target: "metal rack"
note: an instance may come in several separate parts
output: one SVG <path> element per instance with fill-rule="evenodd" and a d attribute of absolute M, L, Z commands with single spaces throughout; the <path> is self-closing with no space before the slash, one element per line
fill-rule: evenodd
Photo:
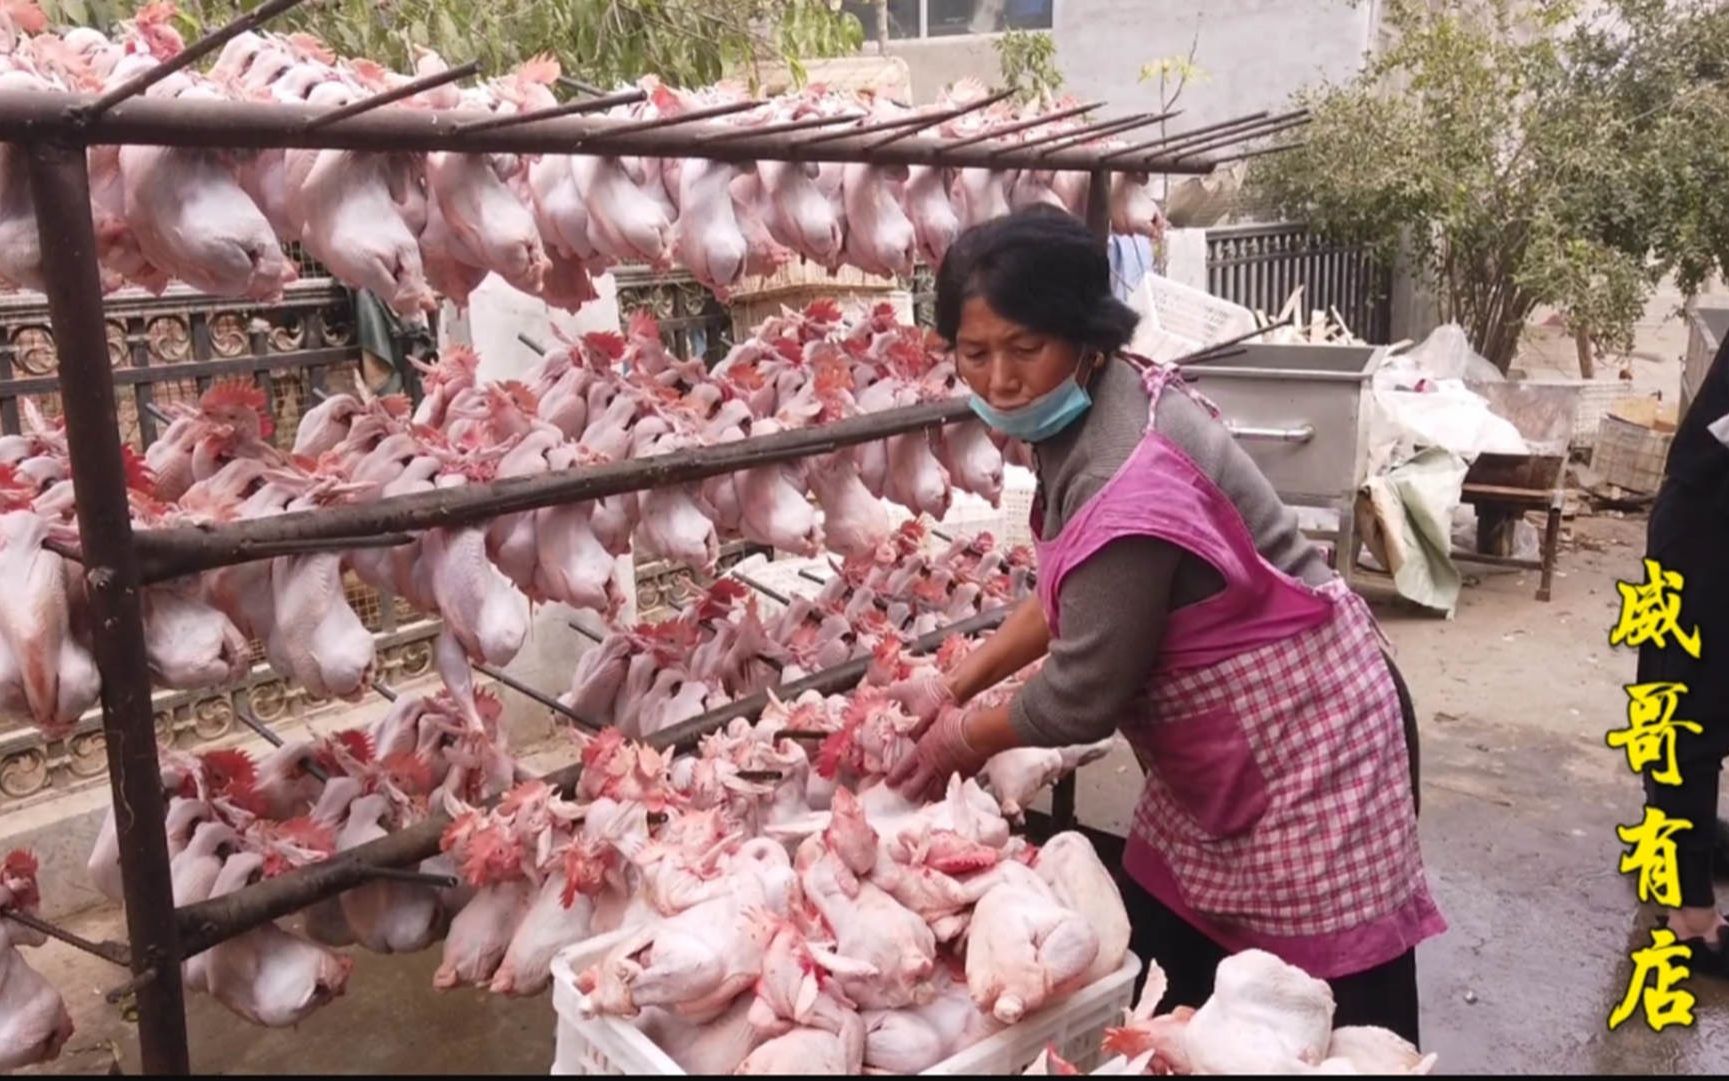
<path fill-rule="evenodd" d="M 91 145 L 135 144 L 222 148 L 314 147 L 383 151 L 520 152 L 921 165 L 959 168 L 1075 170 L 1090 173 L 1088 225 L 1108 236 L 1111 174 L 1206 173 L 1233 157 L 1231 147 L 1299 125 L 1304 114 L 1254 115 L 1103 153 L 1088 143 L 1169 119 L 1168 114 L 1138 114 L 1019 144 L 993 146 L 993 139 L 1090 110 L 1091 106 L 996 126 L 977 136 L 947 141 L 925 133 L 938 124 L 1001 98 L 833 131 L 841 121 L 740 128 L 707 121 L 759 104 L 747 101 L 645 122 L 582 115 L 641 97 L 632 90 L 511 116 L 468 111 L 377 110 L 424 88 L 474 75 L 472 63 L 339 109 L 138 97 L 144 89 L 299 1 L 271 0 L 104 96 L 39 93 L 0 94 L 0 139 L 22 148 L 43 246 L 43 278 L 60 365 L 58 376 L 76 490 L 81 549 L 102 683 L 103 726 L 120 846 L 122 880 L 143 1066 L 150 1073 L 187 1073 L 189 1064 L 180 962 L 222 940 L 435 853 L 440 825 L 437 817 L 363 847 L 213 901 L 174 909 L 139 591 L 146 584 L 205 569 L 284 554 L 402 543 L 407 531 L 469 523 L 497 515 L 692 480 L 946 424 L 968 415 L 961 401 L 934 403 L 687 452 L 222 526 L 132 533 L 89 196 L 86 150 Z M 687 743 L 762 704 L 746 700 L 678 726 L 657 738 L 664 744 Z M 863 672 L 861 661 L 782 688 L 786 693 L 851 686 Z M 1055 815 L 1073 818 L 1073 783 L 1058 788 Z M 999 610 L 940 633 L 983 629 L 1002 619 Z M 546 778 L 563 786 L 575 781 L 574 766 Z"/>

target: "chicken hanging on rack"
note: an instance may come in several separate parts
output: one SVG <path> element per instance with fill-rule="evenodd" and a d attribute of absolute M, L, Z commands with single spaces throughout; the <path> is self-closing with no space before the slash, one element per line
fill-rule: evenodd
<path fill-rule="evenodd" d="M 936 266 L 959 231 L 1017 207 L 1043 202 L 1085 214 L 1087 174 L 1041 170 L 716 161 L 574 154 L 416 154 L 316 148 L 267 149 L 238 154 L 192 147 L 90 147 L 92 217 L 106 286 L 135 285 L 160 294 L 174 278 L 217 295 L 273 300 L 297 275 L 281 246 L 299 243 L 344 283 L 372 291 L 403 316 L 419 320 L 441 294 L 461 308 L 491 275 L 563 309 L 575 310 L 597 296 L 591 278 L 615 263 L 682 264 L 699 282 L 723 297 L 751 275 L 770 276 L 796 256 L 833 271 L 845 263 L 871 275 L 908 276 L 917 260 Z M 248 30 L 231 38 L 205 70 L 188 66 L 148 88 L 147 96 L 189 102 L 249 101 L 330 111 L 393 89 L 412 78 L 363 57 L 340 57 L 311 35 Z M 40 11 L 26 4 L 0 43 L 0 86 L 19 92 L 101 93 L 185 50 L 171 3 L 150 3 L 111 38 L 86 27 L 51 34 Z M 514 115 L 554 108 L 558 62 L 542 55 L 468 89 L 440 85 L 380 108 Z M 811 86 L 714 119 L 713 124 L 742 133 L 754 127 L 834 117 L 822 134 L 917 115 L 881 94 Z M 984 86 L 965 79 L 944 90 L 937 107 L 978 106 L 934 126 L 938 137 L 967 138 L 1004 130 L 991 144 L 1001 150 L 1078 127 L 1072 118 L 1006 131 L 1073 103 L 983 104 Z M 0 279 L 19 288 L 41 289 L 41 251 L 22 153 L 0 147 Z M 648 122 L 748 100 L 743 86 L 726 82 L 698 90 L 674 88 L 649 75 L 638 82 L 640 100 L 608 109 L 611 120 Z M 1110 189 L 1113 229 L 1156 236 L 1164 224 L 1145 174 L 1117 174 Z M 443 58 L 416 47 L 415 77 L 447 71 Z M 1105 135 L 1095 145 L 1121 149 L 1121 140 Z"/>

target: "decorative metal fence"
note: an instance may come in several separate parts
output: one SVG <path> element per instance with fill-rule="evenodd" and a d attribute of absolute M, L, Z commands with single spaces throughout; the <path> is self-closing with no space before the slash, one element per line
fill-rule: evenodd
<path fill-rule="evenodd" d="M 1218 228 L 1208 231 L 1208 289 L 1213 295 L 1276 316 L 1299 286 L 1305 289 L 1298 318 L 1307 319 L 1312 311 L 1333 309 L 1352 332 L 1369 343 L 1381 344 L 1389 340 L 1391 317 L 1391 272 L 1363 248 L 1334 244 L 1299 223 Z"/>

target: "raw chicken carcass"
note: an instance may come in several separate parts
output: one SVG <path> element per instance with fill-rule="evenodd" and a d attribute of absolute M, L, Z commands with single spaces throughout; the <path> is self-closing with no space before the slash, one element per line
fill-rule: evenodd
<path fill-rule="evenodd" d="M 293 264 L 285 256 L 268 221 L 240 187 L 222 154 L 207 149 L 123 146 L 119 154 L 125 192 L 127 222 L 144 256 L 153 264 L 201 291 L 217 295 L 271 301 L 281 298 L 285 285 L 298 277 Z M 219 96 L 190 90 L 182 99 Z"/>
<path fill-rule="evenodd" d="M 1128 951 L 1131 928 L 1121 895 L 1110 873 L 1100 860 L 1091 842 L 1079 832 L 1065 832 L 1054 836 L 1039 849 L 1034 868 L 1064 906 L 1082 915 L 1098 936 L 1099 946 L 1095 959 L 1082 978 L 1083 985 L 1089 985 L 1117 971 Z"/>
<path fill-rule="evenodd" d="M 897 1010 L 865 1011 L 866 1038 L 864 1065 L 874 1071 L 906 1075 L 921 1073 L 945 1059 L 977 1043 L 1001 1029 L 1001 1024 L 979 1010 L 964 983 L 949 978 L 946 969 L 939 968 L 936 981 L 937 993 L 929 1004 Z"/>
<path fill-rule="evenodd" d="M 1430 1073 L 1438 1057 L 1435 1053 L 1422 1054 L 1408 1041 L 1387 1029 L 1369 1026 L 1346 1026 L 1333 1030 L 1329 1044 L 1326 1059 L 1319 1068 L 1319 1072 L 1356 1073 L 1371 1075 L 1417 1075 Z"/>
<path fill-rule="evenodd" d="M 42 945 L 46 937 L 0 916 L 0 1073 L 55 1059 L 75 1029 L 60 993 L 25 961 L 19 947 Z M 33 855 L 23 850 L 11 852 L 0 864 L 0 911 L 13 910 L 33 914 L 38 907 L 37 862 Z"/>
<path fill-rule="evenodd" d="M 209 992 L 231 1010 L 252 1023 L 270 1027 L 294 1026 L 321 1006 L 343 993 L 353 962 L 351 958 L 337 954 L 292 935 L 271 922 L 266 923 L 211 948 L 205 956 L 204 973 Z M 264 857 L 254 852 L 242 852 L 228 858 L 216 879 L 211 896 L 222 896 L 243 888 L 262 876 Z"/>
<path fill-rule="evenodd" d="M 439 152 L 427 155 L 426 176 L 432 198 L 455 245 L 451 252 L 467 265 L 495 272 L 517 289 L 538 294 L 548 264 L 533 216 L 501 181 L 488 155 Z"/>
<path fill-rule="evenodd" d="M 765 224 L 775 240 L 824 267 L 838 267 L 845 233 L 833 205 L 816 184 L 818 168 L 814 163 L 777 162 L 762 161 L 756 166 L 765 190 L 768 213 Z"/>
<path fill-rule="evenodd" d="M 270 576 L 275 616 L 266 646 L 272 665 L 320 697 L 354 698 L 368 686 L 374 659 L 374 640 L 347 601 L 342 581 L 341 553 L 277 557 L 272 563 Z"/>
<path fill-rule="evenodd" d="M 966 969 L 968 986 L 977 1005 L 1005 1024 L 1013 1024 L 1059 996 L 1080 986 L 1099 952 L 1099 939 L 1084 915 L 1062 906 L 1050 888 L 1031 870 L 1013 860 L 998 867 L 999 881 L 983 894 L 973 912 L 966 936 Z"/>
<path fill-rule="evenodd" d="M 905 210 L 914 228 L 919 254 L 928 266 L 939 267 L 949 247 L 960 232 L 961 222 L 949 195 L 949 185 L 946 169 L 929 166 L 911 166 L 904 194 Z"/>
<path fill-rule="evenodd" d="M 684 159 L 679 164 L 679 215 L 674 227 L 676 251 L 683 264 L 699 282 L 723 298 L 744 272 L 748 246 L 739 221 L 731 184 L 739 176 L 736 165 L 700 159 Z"/>
<path fill-rule="evenodd" d="M 846 217 L 845 251 L 850 263 L 869 274 L 888 276 L 905 276 L 911 273 L 918 246 L 914 224 L 908 218 L 897 196 L 897 188 L 907 180 L 907 167 L 879 166 L 852 162 L 844 167 L 843 188 Z"/>
<path fill-rule="evenodd" d="M 862 1046 L 856 1052 L 845 1038 L 821 1029 L 800 1027 L 765 1042 L 744 1059 L 735 1072 L 741 1075 L 820 1076 L 854 1075 L 860 1072 L 863 1057 Z"/>
<path fill-rule="evenodd" d="M 437 894 L 431 887 L 414 883 L 374 880 L 340 894 L 341 911 L 358 944 L 376 953 L 415 953 L 431 944 L 439 927 L 440 908 Z M 383 822 L 390 811 L 390 801 L 385 795 L 367 795 L 355 800 L 349 807 L 346 821 L 337 840 L 338 850 L 347 850 L 389 835 Z"/>
<path fill-rule="evenodd" d="M 247 640 L 225 615 L 199 598 L 197 579 L 184 579 L 146 587 L 141 595 L 147 657 L 153 677 L 160 686 L 183 690 L 213 687 L 241 679 L 251 666 Z"/>
<path fill-rule="evenodd" d="M 486 986 L 491 982 L 510 945 L 515 929 L 534 899 L 534 886 L 525 879 L 516 878 L 482 887 L 452 921 L 445 943 L 442 962 L 434 976 L 434 987 L 443 990 L 461 986 Z"/>
<path fill-rule="evenodd" d="M 1000 752 L 986 762 L 983 773 L 1004 814 L 1018 818 L 1043 789 L 1080 767 L 1105 756 L 1117 744 L 1114 736 L 1097 743 L 1056 748 L 1022 747 Z"/>
<path fill-rule="evenodd" d="M 573 173 L 577 189 L 588 210 L 588 239 L 600 255 L 614 262 L 644 262 L 661 271 L 670 268 L 674 226 L 664 204 L 644 191 L 647 179 L 641 159 L 633 159 L 628 163 L 616 157 L 583 156 L 573 158 Z"/>
<path fill-rule="evenodd" d="M 1262 950 L 1251 949 L 1229 956 L 1218 965 L 1213 995 L 1194 1014 L 1182 1033 L 1192 1072 L 1214 1074 L 1273 1074 L 1307 1072 L 1324 1061 L 1332 1037 L 1333 997 L 1328 984 Z"/>
<path fill-rule="evenodd" d="M 7 582 L 8 602 L 0 606 L 0 713 L 10 713 L 31 721 L 53 736 L 63 734 L 97 701 L 101 679 L 92 657 L 71 633 L 64 559 L 42 546 L 49 533 L 49 522 L 28 509 L 0 512 L 0 580 Z"/>
<path fill-rule="evenodd" d="M 370 290 L 402 316 L 436 310 L 436 299 L 426 279 L 418 238 L 403 219 L 399 208 L 408 187 L 419 180 L 409 172 L 415 164 L 405 156 L 328 149 L 290 151 L 311 159 L 309 166 L 298 172 L 290 165 L 289 213 L 303 223 L 300 238 L 309 251 L 345 282 Z"/>

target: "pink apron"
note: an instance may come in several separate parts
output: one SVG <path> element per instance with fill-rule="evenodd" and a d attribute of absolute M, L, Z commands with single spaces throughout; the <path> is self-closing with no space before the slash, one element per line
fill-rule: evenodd
<path fill-rule="evenodd" d="M 1419 850 L 1402 719 L 1397 693 L 1378 644 L 1380 632 L 1366 604 L 1337 578 L 1317 589 L 1285 574 L 1262 558 L 1236 507 L 1179 447 L 1158 433 L 1150 420 L 1144 439 L 1114 477 L 1049 541 L 1038 540 L 1038 595 L 1054 635 L 1059 634 L 1057 598 L 1065 575 L 1112 540 L 1127 536 L 1158 536 L 1216 567 L 1226 584 L 1220 594 L 1170 613 L 1153 681 L 1120 727 L 1147 773 L 1125 854 L 1126 870 L 1154 897 L 1227 950 L 1262 948 L 1324 980 L 1356 973 L 1392 959 L 1447 927 L 1428 891 Z M 1168 382 L 1217 414 L 1217 410 L 1178 379 L 1174 368 L 1134 359 L 1144 366 L 1152 411 Z M 1033 534 L 1042 536 L 1042 507 L 1034 505 Z"/>

